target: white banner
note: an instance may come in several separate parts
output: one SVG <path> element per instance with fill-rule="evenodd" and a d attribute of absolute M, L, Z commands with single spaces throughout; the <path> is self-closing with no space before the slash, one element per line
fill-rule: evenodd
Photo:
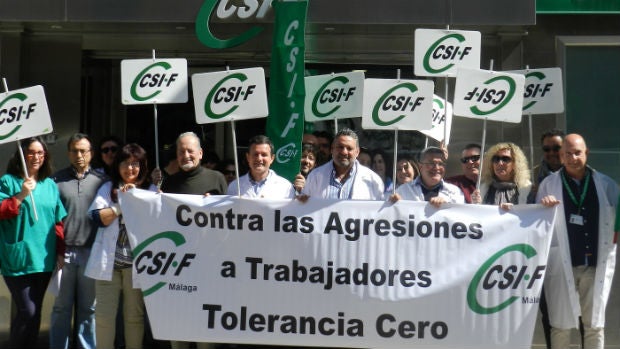
<path fill-rule="evenodd" d="M 53 131 L 50 115 L 43 87 L 39 85 L 36 86 L 0 93 L 0 144 L 49 133 Z"/>
<path fill-rule="evenodd" d="M 171 59 L 143 59 L 121 60 L 121 86 L 122 104 L 127 105 L 152 104 L 186 103 L 188 99 L 188 83 L 187 60 L 183 58 L 175 58 Z"/>
<path fill-rule="evenodd" d="M 417 348 L 530 348 L 555 211 L 538 205 L 517 206 L 508 213 L 495 206 L 449 205 L 439 210 L 425 203 L 401 201 L 393 205 L 376 201 L 337 201 L 310 198 L 305 205 L 294 200 L 251 200 L 236 197 L 163 194 L 134 190 L 120 195 L 121 206 L 129 232 L 136 235 L 139 242 L 134 248 L 134 267 L 143 291 L 150 322 L 156 338 L 188 341 L 341 347 Z"/>
<path fill-rule="evenodd" d="M 265 81 L 264 68 L 252 68 L 196 74 L 192 74 L 192 83 L 196 122 L 200 124 L 211 123 L 234 120 L 240 120 L 266 117 L 268 113 L 267 92 Z"/>
<path fill-rule="evenodd" d="M 306 95 L 304 112 L 305 120 L 311 122 L 338 119 L 358 117 L 362 116 L 364 81 L 364 72 L 349 72 L 351 73 L 331 74 L 305 77 L 304 81 L 305 85 Z"/>

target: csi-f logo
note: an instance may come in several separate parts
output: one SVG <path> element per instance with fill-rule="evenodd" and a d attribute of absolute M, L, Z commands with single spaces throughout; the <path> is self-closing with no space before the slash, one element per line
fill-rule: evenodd
<path fill-rule="evenodd" d="M 212 18 L 226 19 L 235 15 L 240 19 L 247 19 L 253 17 L 257 19 L 263 19 L 269 9 L 271 4 L 271 0 L 246 0 L 240 1 L 218 0 L 206 0 L 202 5 L 196 19 L 195 28 L 198 39 L 206 46 L 217 49 L 234 47 L 250 40 L 262 32 L 265 28 L 258 26 L 254 26 L 237 36 L 229 39 L 221 39 L 215 36 L 210 27 L 210 22 Z M 242 1 L 243 5 L 237 6 L 231 2 L 238 4 Z"/>
<path fill-rule="evenodd" d="M 312 99 L 312 111 L 315 116 L 319 118 L 323 118 L 328 116 L 340 109 L 342 104 L 350 100 L 356 94 L 356 87 L 347 86 L 349 79 L 343 76 L 338 76 L 329 80 L 322 85 Z M 334 105 L 330 110 L 321 111 L 321 109 Z"/>
<path fill-rule="evenodd" d="M 553 83 L 547 83 L 534 82 L 528 83 L 525 87 L 524 98 L 544 98 L 547 93 L 550 92 L 553 85 Z M 532 78 L 542 82 L 547 76 L 541 72 L 531 72 L 525 75 L 526 79 Z M 538 102 L 534 100 L 526 104 L 523 108 L 524 111 L 530 108 Z"/>
<path fill-rule="evenodd" d="M 25 103 L 28 97 L 28 96 L 23 93 L 16 93 L 6 96 L 0 103 L 0 127 L 5 124 L 7 125 L 19 122 L 23 120 L 27 120 L 30 118 L 31 114 L 35 112 L 36 103 Z M 0 140 L 8 139 L 20 129 L 22 125 L 15 125 L 10 131 L 5 134 L 0 134 Z"/>
<path fill-rule="evenodd" d="M 227 74 L 224 78 L 217 82 L 207 95 L 204 105 L 204 110 L 206 115 L 213 119 L 220 119 L 234 112 L 239 106 L 238 102 L 245 101 L 253 94 L 256 88 L 256 85 L 252 85 L 244 86 L 243 84 L 248 78 L 245 74 L 239 73 L 234 73 L 232 74 Z M 214 106 L 228 104 L 230 103 L 238 103 L 233 105 L 225 111 L 216 112 Z"/>
<path fill-rule="evenodd" d="M 171 87 L 169 86 L 178 79 L 178 73 L 167 73 L 166 71 L 171 69 L 172 67 L 168 62 L 156 62 L 146 67 L 136 76 L 131 85 L 130 94 L 133 99 L 137 101 L 145 101 L 153 98 L 161 93 L 161 88 Z M 140 92 L 152 92 L 147 95 L 141 95 Z"/>
<path fill-rule="evenodd" d="M 446 119 L 445 112 L 445 105 L 444 103 L 441 99 L 435 98 L 433 100 L 433 107 L 432 124 L 433 124 L 432 128 L 438 127 L 444 123 Z"/>
<path fill-rule="evenodd" d="M 147 248 L 156 241 L 161 240 L 169 240 L 176 247 L 178 247 L 186 242 L 183 235 L 174 231 L 166 231 L 155 235 L 145 240 L 134 249 L 134 263 L 137 274 L 159 275 L 163 276 L 171 274 L 178 277 L 186 268 L 190 266 L 192 261 L 196 255 L 192 253 L 186 253 L 182 255 L 177 255 L 177 253 L 168 251 L 155 251 Z M 162 281 L 143 291 L 143 295 L 147 296 L 155 292 L 167 284 Z"/>
<path fill-rule="evenodd" d="M 522 289 L 530 290 L 538 282 L 542 282 L 544 273 L 546 266 L 542 265 L 535 266 L 527 265 L 516 265 L 496 264 L 496 261 L 505 255 L 511 253 L 521 253 L 528 259 L 534 257 L 537 253 L 535 249 L 530 245 L 524 244 L 517 244 L 506 247 L 489 258 L 479 269 L 474 276 L 468 288 L 467 295 L 467 301 L 471 310 L 479 314 L 492 314 L 500 311 L 509 306 L 520 298 L 517 296 L 513 295 L 496 305 L 483 305 L 478 301 L 477 292 L 479 288 L 486 291 L 491 291 L 495 290 L 500 291 Z"/>
<path fill-rule="evenodd" d="M 483 82 L 484 87 L 476 87 L 471 91 L 466 93 L 464 99 L 468 101 L 472 101 L 478 105 L 470 107 L 471 112 L 479 116 L 484 116 L 494 113 L 504 107 L 514 96 L 516 88 L 516 84 L 515 80 L 507 76 L 498 76 Z"/>
<path fill-rule="evenodd" d="M 438 74 L 450 69 L 454 66 L 453 62 L 463 60 L 472 51 L 472 47 L 463 44 L 466 40 L 464 36 L 457 33 L 453 33 L 442 37 L 432 44 L 424 55 L 423 64 L 424 69 L 429 73 Z M 442 62 L 442 65 L 437 67 L 432 67 L 430 63 L 433 62 Z"/>
<path fill-rule="evenodd" d="M 415 111 L 420 106 L 425 99 L 425 97 L 416 96 L 414 93 L 418 91 L 418 87 L 414 83 L 405 82 L 395 86 L 386 91 L 378 100 L 375 104 L 372 111 L 372 119 L 375 124 L 381 126 L 388 126 L 398 122 L 408 115 L 399 113 L 410 113 Z M 386 117 L 391 114 L 401 114 L 387 120 L 382 116 Z"/>
<path fill-rule="evenodd" d="M 296 146 L 295 143 L 291 142 L 291 143 L 285 145 L 278 149 L 276 153 L 276 161 L 279 163 L 287 163 L 293 159 L 294 159 L 298 151 Z"/>

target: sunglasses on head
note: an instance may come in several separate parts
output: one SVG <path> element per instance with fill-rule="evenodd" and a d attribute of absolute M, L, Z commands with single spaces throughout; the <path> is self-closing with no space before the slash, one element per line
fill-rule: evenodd
<path fill-rule="evenodd" d="M 471 161 L 472 163 L 480 160 L 480 155 L 471 155 L 473 156 L 464 157 L 460 159 L 461 163 L 465 164 Z"/>
<path fill-rule="evenodd" d="M 101 149 L 101 153 L 106 154 L 111 151 L 112 152 L 114 153 L 117 152 L 118 148 L 117 146 L 110 146 L 108 147 L 102 147 Z"/>
<path fill-rule="evenodd" d="M 512 162 L 512 158 L 508 156 L 502 156 L 494 155 L 492 158 L 492 162 L 495 163 L 499 163 L 500 161 L 504 163 L 508 163 Z"/>
<path fill-rule="evenodd" d="M 561 146 L 557 145 L 553 146 L 543 146 L 542 149 L 545 153 L 548 152 L 553 151 L 558 153 L 561 148 Z"/>

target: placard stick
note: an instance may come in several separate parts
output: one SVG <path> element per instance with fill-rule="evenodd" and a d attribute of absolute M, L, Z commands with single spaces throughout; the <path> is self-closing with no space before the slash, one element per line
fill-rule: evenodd
<path fill-rule="evenodd" d="M 20 156 L 21 163 L 23 170 L 23 174 L 25 178 L 29 177 L 23 152 L 21 145 L 20 139 L 18 138 L 17 137 L 16 141 L 18 149 L 18 152 Z M 38 216 L 37 212 L 36 205 L 32 192 L 29 194 L 32 203 L 33 213 L 35 220 L 38 221 Z M 2 82 L 5 90 L 5 94 L 9 94 L 8 84 L 7 86 L 6 78 L 2 78 Z"/>
<path fill-rule="evenodd" d="M 396 188 L 396 182 L 397 180 L 396 175 L 397 171 L 396 167 L 397 163 L 398 135 L 398 126 L 394 131 L 394 142 L 393 163 L 393 167 L 392 188 L 392 194 L 395 194 Z M 401 76 L 401 70 L 397 68 L 397 82 L 400 82 Z"/>
<path fill-rule="evenodd" d="M 158 128 L 158 113 L 156 101 L 154 101 L 153 104 L 154 129 L 155 154 L 155 160 L 156 164 L 155 167 L 158 168 L 160 167 L 159 161 Z M 153 49 L 152 52 L 152 58 L 154 62 L 156 58 L 155 53 L 155 49 Z M 158 190 L 161 186 L 161 182 L 163 181 L 159 181 L 157 184 Z"/>
<path fill-rule="evenodd" d="M 479 175 L 477 180 L 476 189 L 480 189 L 481 178 L 482 176 L 482 171 L 484 167 L 484 161 L 485 145 L 486 139 L 487 123 L 488 117 L 485 116 L 483 123 L 483 132 L 481 146 L 481 155 L 480 160 Z M 493 71 L 494 60 L 492 58 L 490 61 L 490 71 Z"/>
<path fill-rule="evenodd" d="M 238 196 L 241 197 L 240 186 L 240 179 L 239 172 L 238 157 L 237 146 L 236 135 L 236 131 L 234 119 L 231 119 L 230 121 L 232 136 L 232 140 L 234 145 L 233 147 L 234 157 L 235 171 L 237 184 L 237 188 Z"/>
<path fill-rule="evenodd" d="M 447 132 L 448 134 L 447 127 L 447 121 L 448 111 L 447 109 L 448 105 L 449 83 L 448 77 L 447 73 L 444 79 L 445 79 L 445 85 L 444 102 L 445 100 L 444 107 L 444 136 L 443 143 L 447 150 L 448 145 L 447 136 L 448 138 Z M 450 26 L 448 23 L 447 26 L 446 30 L 450 31 Z M 448 11 L 451 11 L 450 5 Z"/>
<path fill-rule="evenodd" d="M 533 131 L 532 120 L 532 116 L 531 112 L 528 112 L 528 126 L 530 153 L 530 168 L 532 172 L 531 174 L 533 179 L 534 171 L 534 152 L 533 147 L 534 149 L 533 140 Z M 529 65 L 526 65 L 526 75 L 529 71 Z"/>

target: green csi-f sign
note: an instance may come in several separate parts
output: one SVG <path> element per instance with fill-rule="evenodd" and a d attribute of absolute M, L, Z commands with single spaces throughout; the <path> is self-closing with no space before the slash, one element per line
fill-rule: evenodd
<path fill-rule="evenodd" d="M 121 61 L 121 77 L 122 103 L 126 105 L 147 104 L 185 103 L 188 99 L 187 59 L 137 59 L 135 60 L 125 60 Z"/>
<path fill-rule="evenodd" d="M 356 117 L 360 117 L 362 113 L 364 82 L 364 72 L 351 72 L 349 73 L 318 75 L 305 78 L 305 86 L 306 94 L 304 114 L 306 121 L 312 122 Z"/>
<path fill-rule="evenodd" d="M 366 79 L 364 85 L 364 106 L 362 120 L 362 126 L 366 129 L 388 129 L 411 130 L 427 130 L 432 128 L 432 111 L 434 82 L 425 80 L 370 79 Z"/>
<path fill-rule="evenodd" d="M 199 124 L 220 122 L 225 121 L 258 118 L 267 116 L 268 112 L 267 95 L 263 68 L 250 68 L 217 72 L 196 74 L 192 75 L 192 83 L 196 120 Z"/>
<path fill-rule="evenodd" d="M 49 133 L 53 130 L 44 91 L 41 85 L 32 87 L 0 93 L 0 144 L 8 142 Z"/>
<path fill-rule="evenodd" d="M 439 30 L 433 29 L 416 29 L 415 34 L 414 63 L 414 71 L 417 76 L 446 76 L 455 77 L 458 68 L 480 69 L 481 37 L 480 32 L 470 31 Z"/>
<path fill-rule="evenodd" d="M 488 120 L 500 121 L 517 123 L 521 121 L 521 110 L 523 102 L 523 96 L 525 77 L 519 74 L 513 74 L 475 69 L 459 69 L 457 75 L 454 102 L 454 113 L 457 115 L 474 118 L 488 118 Z"/>
<path fill-rule="evenodd" d="M 523 114 L 541 114 L 562 113 L 564 110 L 562 75 L 561 68 L 548 68 L 534 69 L 511 71 L 510 73 L 525 75 Z"/>

